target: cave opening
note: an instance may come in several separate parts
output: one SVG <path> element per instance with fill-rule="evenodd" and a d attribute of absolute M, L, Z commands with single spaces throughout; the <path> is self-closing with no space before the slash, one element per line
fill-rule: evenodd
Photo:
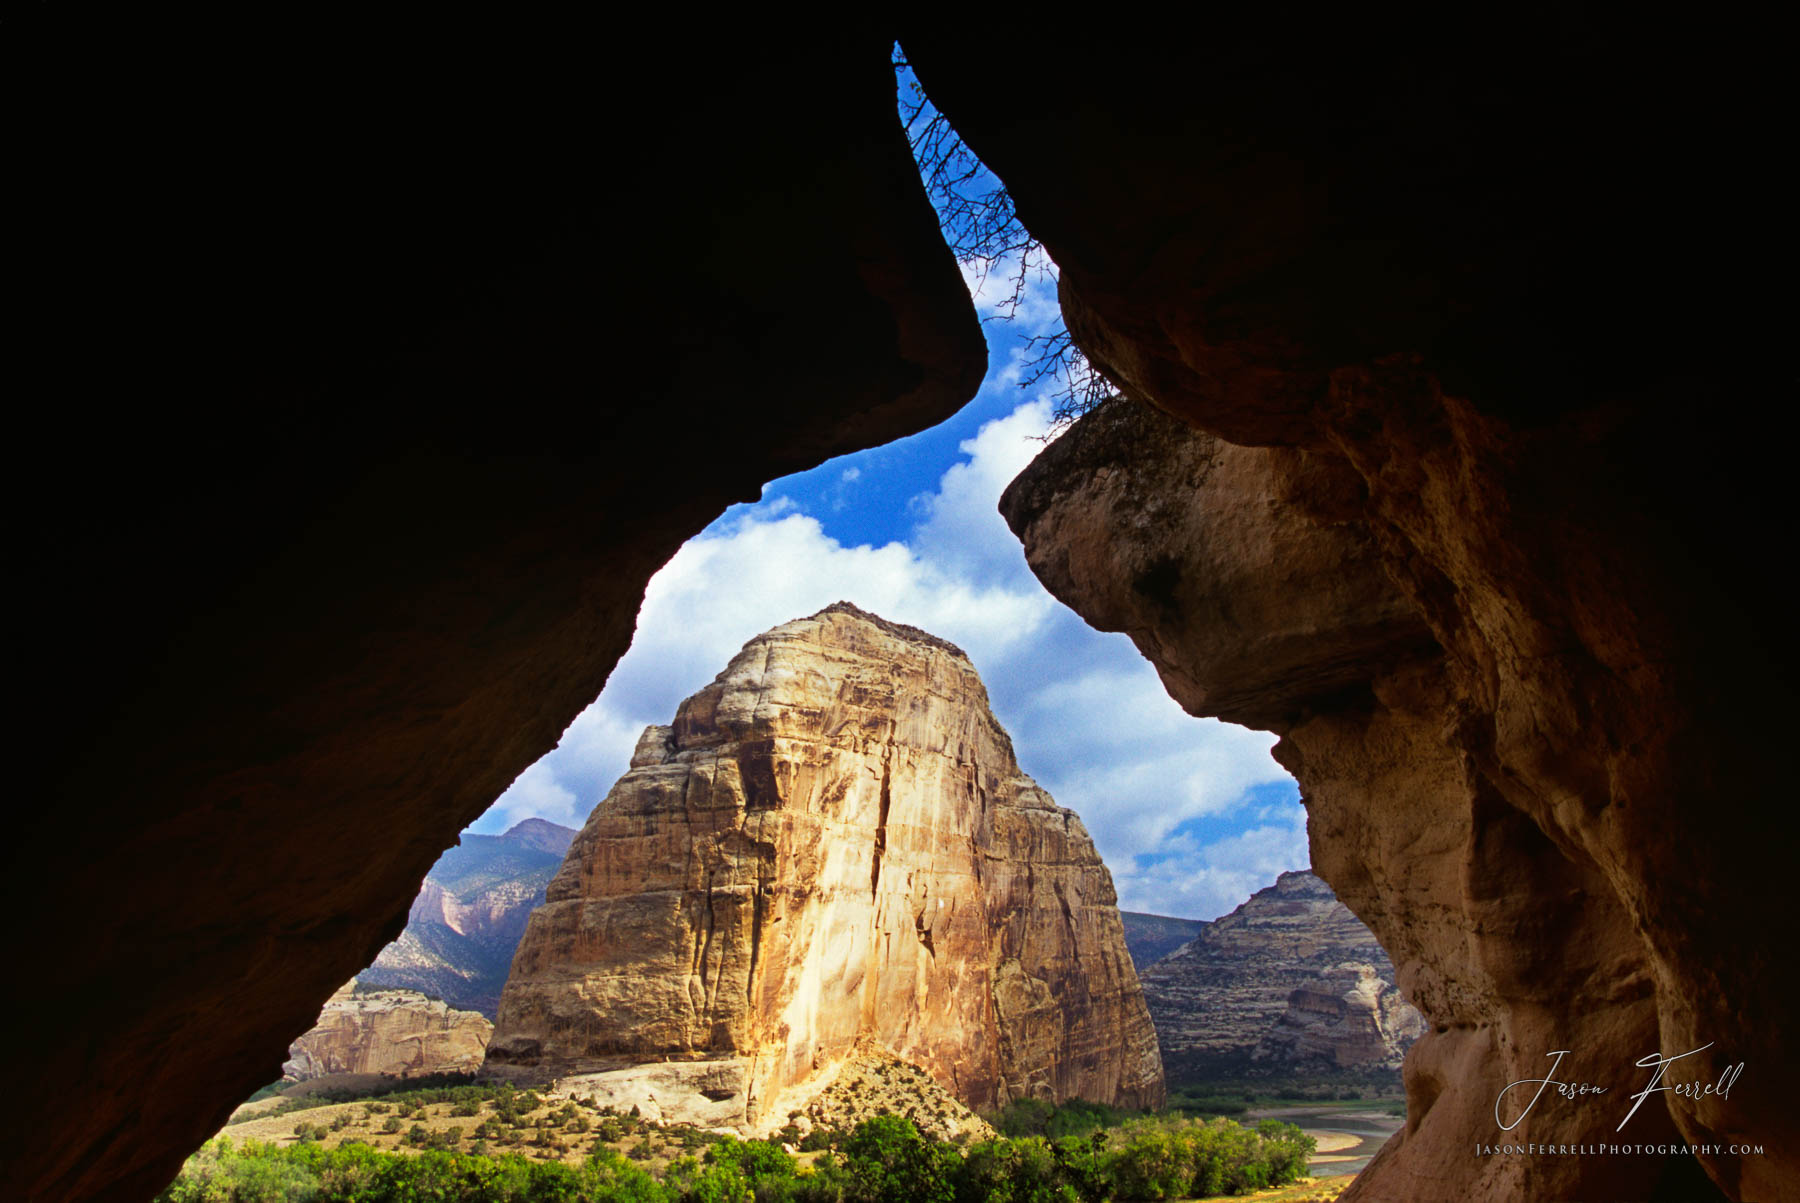
<path fill-rule="evenodd" d="M 644 585 L 699 530 L 756 530 L 771 555 L 806 522 L 872 573 L 907 571 L 904 537 L 832 538 L 825 514 L 719 513 L 775 478 L 935 426 L 981 389 L 988 348 L 893 115 L 892 29 L 874 20 L 822 54 L 789 39 L 682 31 L 683 60 L 624 56 L 596 81 L 590 49 L 615 35 L 367 18 L 357 31 L 245 21 L 241 55 L 220 57 L 203 17 L 98 26 L 41 5 L 7 24 L 8 78 L 33 99 L 8 110 L 22 179 L 12 341 L 37 446 L 71 451 L 58 481 L 14 477 L 24 588 L 19 689 L 40 716 L 29 737 L 45 780 L 15 839 L 8 912 L 29 916 L 18 955 L 50 988 L 14 997 L 19 1116 L 4 1186 L 16 1198 L 146 1198 L 272 1069 L 330 991 L 402 930 L 406 902 L 447 845 L 557 742 L 628 649 Z M 1782 959 L 1750 934 L 1785 905 L 1784 845 L 1745 836 L 1775 824 L 1792 628 L 1766 566 L 1783 539 L 1779 440 L 1753 437 L 1743 400 L 1783 393 L 1781 312 L 1758 286 L 1793 259 L 1776 176 L 1781 73 L 1752 27 L 1629 28 L 1589 13 L 1437 45 L 1359 13 L 1292 28 L 1233 13 L 1204 44 L 1103 46 L 1090 30 L 1028 30 L 1035 62 L 1130 62 L 1130 87 L 1047 71 L 1027 109 L 962 37 L 906 32 L 907 61 L 1054 253 L 1065 330 L 1105 371 L 1182 428 L 1166 439 L 1125 407 L 1048 446 L 1083 503 L 1069 512 L 1046 475 L 1013 496 L 1028 548 L 1062 546 L 1066 592 L 1149 643 L 1164 684 L 1190 710 L 1283 727 L 1280 760 L 1303 784 L 1331 881 L 1380 933 L 1439 1032 L 1418 1046 L 1432 1107 L 1372 1170 L 1365 1196 L 1641 1197 L 1662 1175 L 1641 1153 L 1508 1160 L 1468 1154 L 1496 1088 L 1564 1041 L 1606 1065 L 1703 1047 L 1701 1077 L 1749 1062 L 1731 1096 L 1672 1097 L 1638 1116 L 1732 1198 L 1780 1197 L 1800 1146 L 1779 1088 L 1796 1062 Z M 1279 574 L 1229 540 L 1191 540 L 1173 612 L 1133 609 L 1146 568 L 1107 524 L 1124 515 L 1161 558 L 1201 520 L 1163 499 L 1193 495 L 1261 524 L 1311 572 Z M 930 491 L 947 530 L 981 460 L 981 426 Z M 1306 619 L 1305 598 L 1330 600 L 1326 621 L 1272 623 L 1253 655 L 1208 631 L 1244 631 L 1246 613 Z M 1541 1143 L 1580 1147 L 1594 1123 L 1569 1106 L 1542 1116 Z M 1580 928 L 1561 944 L 1525 912 L 1534 888 Z M 748 48 L 769 122 L 718 123 L 741 110 Z M 1535 863 L 1469 855 L 1475 828 Z M 96 420 L 151 387 L 176 399 Z"/>

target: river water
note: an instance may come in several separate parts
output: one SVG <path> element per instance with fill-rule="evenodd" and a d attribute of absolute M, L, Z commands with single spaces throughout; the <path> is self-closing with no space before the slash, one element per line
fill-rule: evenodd
<path fill-rule="evenodd" d="M 1296 1125 L 1317 1139 L 1319 1147 L 1310 1163 L 1310 1171 L 1314 1176 L 1325 1177 L 1359 1173 L 1389 1137 L 1404 1125 L 1404 1118 L 1367 1111 L 1296 1108 L 1253 1109 L 1242 1117 L 1247 1124 L 1265 1118 L 1272 1118 Z"/>

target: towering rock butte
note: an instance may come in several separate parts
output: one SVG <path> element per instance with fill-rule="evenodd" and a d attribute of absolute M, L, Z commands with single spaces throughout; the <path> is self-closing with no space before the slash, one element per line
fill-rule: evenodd
<path fill-rule="evenodd" d="M 1165 1094 L 1155 1034 L 1125 943 L 1111 880 L 1080 821 L 1022 774 L 968 657 L 945 641 L 840 603 L 752 639 L 713 683 L 681 704 L 672 726 L 646 730 L 626 774 L 593 813 L 529 925 L 504 992 L 487 1066 L 500 1072 L 601 1075 L 589 1087 L 641 1090 L 650 1078 L 664 1112 L 679 1095 L 696 1119 L 756 1127 L 783 1120 L 830 1079 L 858 1047 L 881 1046 L 925 1069 L 957 1097 L 977 1109 L 1028 1096 L 1154 1106 Z"/>
<path fill-rule="evenodd" d="M 1424 1019 L 1400 995 L 1391 963 L 1370 930 L 1337 899 L 1327 884 L 1311 872 L 1288 872 L 1230 914 L 1204 926 L 1193 941 L 1140 972 L 1146 999 L 1157 1030 L 1166 1067 L 1172 1077 L 1231 1074 L 1258 1069 L 1397 1069 L 1407 1047 L 1426 1030 Z"/>
<path fill-rule="evenodd" d="M 453 1009 L 444 1002 L 407 989 L 370 989 L 353 981 L 340 988 L 327 1002 L 315 1027 L 293 1042 L 282 1073 L 299 1082 L 328 1076 L 376 1074 L 393 1077 L 414 1077 L 444 1073 L 467 1073 L 479 1070 L 493 1028 L 487 1019 L 478 1013 Z"/>

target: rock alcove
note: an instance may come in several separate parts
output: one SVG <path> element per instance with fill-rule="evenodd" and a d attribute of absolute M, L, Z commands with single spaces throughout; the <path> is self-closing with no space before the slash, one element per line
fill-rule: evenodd
<path fill-rule="evenodd" d="M 275 1067 L 330 993 L 395 934 L 431 861 L 595 694 L 627 642 L 643 582 L 686 536 L 776 474 L 933 424 L 970 396 L 982 373 L 982 336 L 894 122 L 888 48 L 898 34 L 921 80 L 1057 258 L 1070 329 L 1134 401 L 1091 418 L 1015 489 L 1007 508 L 1045 580 L 1095 623 L 1129 629 L 1186 707 L 1274 729 L 1312 810 L 1315 867 L 1381 938 L 1434 1030 L 1408 1058 L 1409 1128 L 1364 1174 L 1362 1198 L 1781 1197 L 1798 1171 L 1786 960 L 1760 933 L 1786 903 L 1779 753 L 1792 626 L 1766 565 L 1786 546 L 1779 443 L 1754 414 L 1792 385 L 1765 287 L 1793 263 L 1788 221 L 1778 219 L 1775 39 L 1751 28 L 1623 26 L 1590 14 L 1456 31 L 1442 17 L 1214 18 L 1203 40 L 1091 22 L 1011 31 L 1015 60 L 1047 65 L 1025 105 L 976 38 L 872 18 L 821 46 L 773 29 L 671 29 L 626 45 L 614 27 L 362 17 L 355 29 L 189 11 L 95 23 L 55 10 L 8 21 L 9 134 L 21 180 L 11 372 L 34 469 L 12 474 L 33 782 L 6 881 L 36 990 L 15 997 L 8 1197 L 143 1199 Z M 1747 1063 L 1729 1099 L 1656 1098 L 1633 1121 L 1638 1136 L 1707 1147 L 1696 1156 L 1476 1158 L 1491 1087 L 1563 1046 L 1602 1066 L 1702 1046 L 1692 1077 Z M 1532 1117 L 1531 1140 L 1559 1142 L 1611 1129 L 1571 1106 Z M 1271 655 L 1246 664 L 1205 620 L 1227 608 Z M 1157 520 L 1154 562 L 1120 522 Z M 345 836 L 375 822 L 401 837 L 373 847 Z M 1240 512 L 1258 539 L 1217 526 L 1219 512 Z"/>

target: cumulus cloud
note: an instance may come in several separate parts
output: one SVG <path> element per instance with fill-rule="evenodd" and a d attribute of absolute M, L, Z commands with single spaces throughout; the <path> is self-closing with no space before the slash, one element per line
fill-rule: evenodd
<path fill-rule="evenodd" d="M 1083 819 L 1111 870 L 1124 908 L 1211 919 L 1287 870 L 1307 865 L 1304 813 L 1292 798 L 1268 796 L 1287 777 L 1267 754 L 1273 737 L 1186 715 L 1165 693 L 1154 671 L 1123 635 L 1098 634 L 1042 590 L 996 508 L 1000 492 L 1042 448 L 1051 417 L 1047 400 L 1021 404 L 960 443 L 960 455 L 906 508 L 913 524 L 904 542 L 850 544 L 833 537 L 818 517 L 786 496 L 735 510 L 687 543 L 648 585 L 633 644 L 599 698 L 569 728 L 558 747 L 519 778 L 475 828 L 494 832 L 531 815 L 577 825 L 624 771 L 643 726 L 669 722 L 681 700 L 712 680 L 747 639 L 841 599 L 893 620 L 917 626 L 955 642 L 971 655 L 1026 771 Z M 850 456 L 835 478 L 847 486 L 864 472 Z M 1004 366 L 988 388 L 1006 387 Z"/>
<path fill-rule="evenodd" d="M 1055 288 L 1057 266 L 1042 246 L 1034 246 L 1023 252 L 1015 252 L 992 258 L 971 260 L 960 265 L 965 283 L 980 312 L 991 318 L 1010 317 L 1034 334 L 1061 322 L 1061 314 Z M 1017 291 L 1021 271 L 1025 281 L 1024 290 Z M 1011 303 L 1016 291 L 1019 299 L 1016 307 Z"/>
<path fill-rule="evenodd" d="M 1211 919 L 1232 910 L 1254 892 L 1272 883 L 1280 872 L 1310 865 L 1304 810 L 1296 800 L 1280 806 L 1264 808 L 1263 823 L 1207 840 L 1197 833 L 1182 831 L 1167 839 L 1152 853 L 1140 854 L 1130 862 L 1109 860 L 1123 909 L 1150 911 Z"/>

